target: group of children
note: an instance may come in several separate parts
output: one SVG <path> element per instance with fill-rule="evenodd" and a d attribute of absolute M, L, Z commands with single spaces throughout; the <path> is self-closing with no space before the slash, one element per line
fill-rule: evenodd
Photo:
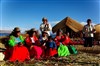
<path fill-rule="evenodd" d="M 10 61 L 12 62 L 16 61 L 20 61 L 22 62 L 26 60 L 30 60 L 32 58 L 38 59 L 43 58 L 49 58 L 55 56 L 66 56 L 70 54 L 70 53 L 66 45 L 69 45 L 71 40 L 70 40 L 68 31 L 67 33 L 63 35 L 61 30 L 58 30 L 56 35 L 55 38 L 52 38 L 52 36 L 48 36 L 48 33 L 45 31 L 43 31 L 41 36 L 37 37 L 36 30 L 34 28 L 29 30 L 30 31 L 27 31 L 28 36 L 24 39 L 22 35 L 21 37 L 20 30 L 18 27 L 15 27 L 12 33 L 10 34 L 8 42 L 8 46 L 5 47 L 7 48 L 5 52 L 4 51 L 5 57 L 5 59 Z"/>

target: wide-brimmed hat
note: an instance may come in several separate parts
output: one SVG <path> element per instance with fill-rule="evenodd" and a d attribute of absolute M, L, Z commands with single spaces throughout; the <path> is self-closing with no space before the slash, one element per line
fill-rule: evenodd
<path fill-rule="evenodd" d="M 30 29 L 30 32 L 34 32 L 38 31 L 34 28 Z"/>
<path fill-rule="evenodd" d="M 48 34 L 47 31 L 43 31 L 42 34 Z"/>
<path fill-rule="evenodd" d="M 15 27 L 13 31 L 14 32 L 20 32 L 20 28 L 19 27 Z"/>

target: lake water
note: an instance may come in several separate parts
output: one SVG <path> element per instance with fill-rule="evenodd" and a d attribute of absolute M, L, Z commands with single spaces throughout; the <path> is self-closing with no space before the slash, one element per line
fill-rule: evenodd
<path fill-rule="evenodd" d="M 9 36 L 9 33 L 0 33 L 0 36 Z"/>

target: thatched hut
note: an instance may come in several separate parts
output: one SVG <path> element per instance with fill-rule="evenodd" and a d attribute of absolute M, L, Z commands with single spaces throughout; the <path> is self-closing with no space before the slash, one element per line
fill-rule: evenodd
<path fill-rule="evenodd" d="M 70 33 L 70 37 L 79 37 L 83 34 L 81 34 L 81 30 L 83 29 L 83 25 L 74 20 L 69 17 L 67 17 L 61 21 L 52 28 L 53 33 L 54 33 L 59 29 L 63 30 L 63 33 L 69 32 Z"/>
<path fill-rule="evenodd" d="M 95 39 L 100 41 L 100 24 L 96 24 L 98 25 L 95 25 L 95 29 L 96 31 L 95 35 Z"/>

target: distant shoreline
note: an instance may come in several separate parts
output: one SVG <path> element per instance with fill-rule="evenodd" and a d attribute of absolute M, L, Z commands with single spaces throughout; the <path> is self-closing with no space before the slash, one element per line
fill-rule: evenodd
<path fill-rule="evenodd" d="M 3 36 L 9 36 L 10 33 L 0 33 L 0 37 Z"/>

